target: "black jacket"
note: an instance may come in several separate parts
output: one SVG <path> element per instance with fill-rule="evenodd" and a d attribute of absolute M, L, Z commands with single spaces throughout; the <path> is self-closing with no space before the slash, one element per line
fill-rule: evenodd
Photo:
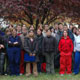
<path fill-rule="evenodd" d="M 0 44 L 3 45 L 4 45 L 4 48 L 0 49 L 0 52 L 5 52 L 5 42 L 6 43 L 3 37 L 0 35 Z"/>
<path fill-rule="evenodd" d="M 56 53 L 56 44 L 57 46 L 56 39 L 54 37 L 50 36 L 49 37 L 47 36 L 48 37 L 44 37 L 42 45 L 43 49 L 43 53 L 49 53 L 53 52 Z"/>
<path fill-rule="evenodd" d="M 39 54 L 40 53 L 41 55 L 42 51 L 42 47 L 43 35 L 38 35 L 36 36 L 37 46 L 37 53 Z"/>
<path fill-rule="evenodd" d="M 37 52 L 37 45 L 36 38 L 33 39 L 33 42 L 32 42 L 29 40 L 31 39 L 26 37 L 24 40 L 24 51 L 25 49 L 26 53 L 31 54 L 29 53 L 36 54 Z"/>

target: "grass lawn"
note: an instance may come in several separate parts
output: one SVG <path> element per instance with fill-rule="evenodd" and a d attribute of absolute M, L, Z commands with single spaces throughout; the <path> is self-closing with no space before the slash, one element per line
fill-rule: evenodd
<path fill-rule="evenodd" d="M 39 76 L 38 77 L 34 77 L 32 74 L 30 77 L 26 77 L 25 75 L 19 76 L 0 76 L 0 80 L 80 80 L 80 74 L 76 75 L 73 75 L 73 74 L 70 76 L 65 74 L 64 76 L 60 76 L 58 72 L 57 71 L 55 75 L 48 75 L 44 73 L 39 74 Z"/>

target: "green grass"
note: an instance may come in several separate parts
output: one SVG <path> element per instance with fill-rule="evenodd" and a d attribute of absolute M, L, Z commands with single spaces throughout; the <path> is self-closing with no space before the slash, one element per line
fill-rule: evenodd
<path fill-rule="evenodd" d="M 54 75 L 47 75 L 46 73 L 42 73 L 37 76 L 39 77 L 35 77 L 32 75 L 29 77 L 24 76 L 26 75 L 18 76 L 0 76 L 0 80 L 80 80 L 80 74 L 76 75 L 73 75 L 73 74 L 70 76 L 66 74 L 64 76 L 60 76 L 58 72 Z"/>

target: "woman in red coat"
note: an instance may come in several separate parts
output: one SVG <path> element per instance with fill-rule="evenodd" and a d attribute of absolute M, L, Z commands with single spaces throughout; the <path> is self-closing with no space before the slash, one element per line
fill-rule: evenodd
<path fill-rule="evenodd" d="M 59 47 L 60 55 L 60 75 L 63 76 L 65 72 L 65 70 L 67 74 L 71 74 L 72 73 L 71 69 L 72 65 L 72 55 L 73 47 L 73 43 L 69 36 L 68 37 L 68 33 L 69 32 L 65 31 L 63 32 L 63 36 L 60 41 L 59 44 L 58 49 Z M 67 69 L 67 70 L 66 71 L 66 69 Z"/>

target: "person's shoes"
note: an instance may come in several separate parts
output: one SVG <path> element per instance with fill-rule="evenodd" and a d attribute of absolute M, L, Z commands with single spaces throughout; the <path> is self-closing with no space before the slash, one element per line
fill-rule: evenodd
<path fill-rule="evenodd" d="M 60 74 L 60 76 L 64 76 L 64 74 Z"/>
<path fill-rule="evenodd" d="M 24 74 L 20 73 L 20 77 L 21 76 Z"/>
<path fill-rule="evenodd" d="M 38 75 L 37 71 L 35 74 L 34 72 L 34 76 L 37 77 Z"/>
<path fill-rule="evenodd" d="M 28 77 L 32 74 L 30 73 L 26 74 L 26 76 Z"/>
<path fill-rule="evenodd" d="M 6 73 L 3 75 L 7 76 L 9 74 Z"/>
<path fill-rule="evenodd" d="M 71 74 L 68 74 L 68 76 L 71 76 Z"/>
<path fill-rule="evenodd" d="M 77 75 L 79 73 L 74 73 L 72 74 Z"/>

